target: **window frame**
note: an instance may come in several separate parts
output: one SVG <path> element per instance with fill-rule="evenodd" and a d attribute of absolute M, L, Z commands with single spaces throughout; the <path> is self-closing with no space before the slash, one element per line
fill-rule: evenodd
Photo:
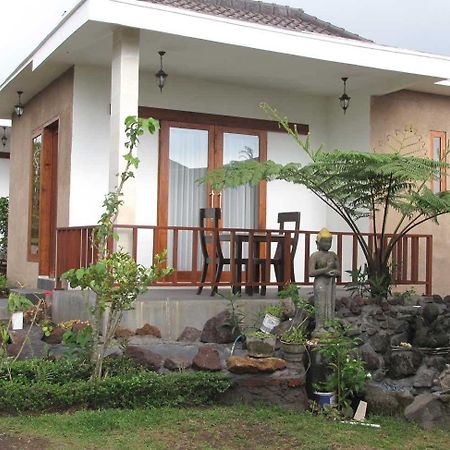
<path fill-rule="evenodd" d="M 446 137 L 447 132 L 443 131 L 430 130 L 430 141 L 429 156 L 431 160 L 436 161 L 434 151 L 434 139 L 439 137 L 440 143 L 440 161 L 447 162 L 446 154 L 447 150 L 446 145 L 447 142 Z M 445 167 L 440 169 L 440 181 L 439 192 L 443 192 L 447 191 L 447 171 Z M 435 193 L 435 185 L 434 187 L 435 180 L 431 180 L 431 188 Z"/>

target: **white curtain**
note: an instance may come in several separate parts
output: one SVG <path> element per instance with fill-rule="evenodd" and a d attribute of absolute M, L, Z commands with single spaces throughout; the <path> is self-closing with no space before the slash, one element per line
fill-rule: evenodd
<path fill-rule="evenodd" d="M 259 191 L 258 186 L 245 185 L 237 188 L 227 188 L 223 190 L 222 205 L 222 209 L 223 227 L 250 228 L 257 228 L 258 224 L 259 200 Z M 223 162 L 224 166 L 233 161 L 251 159 L 259 160 L 259 140 L 258 136 L 229 133 L 224 133 L 224 137 Z"/>
<path fill-rule="evenodd" d="M 177 226 L 199 226 L 199 209 L 206 206 L 206 186 L 195 181 L 206 174 L 208 165 L 208 131 L 195 129 L 171 128 L 169 139 L 169 190 L 168 225 Z M 177 267 L 178 271 L 192 270 L 192 231 L 180 231 L 178 238 L 178 262 Z M 173 264 L 172 254 L 173 246 L 173 234 L 169 231 L 168 238 L 168 248 L 169 264 Z"/>

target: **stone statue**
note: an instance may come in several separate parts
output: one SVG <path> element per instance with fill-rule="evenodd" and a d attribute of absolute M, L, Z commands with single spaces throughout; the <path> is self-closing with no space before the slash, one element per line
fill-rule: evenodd
<path fill-rule="evenodd" d="M 315 277 L 314 284 L 314 305 L 316 309 L 316 317 L 315 315 L 316 325 L 313 335 L 317 335 L 325 331 L 325 322 L 334 318 L 336 295 L 336 285 L 335 278 L 340 275 L 340 266 L 337 254 L 329 251 L 332 244 L 332 234 L 324 227 L 317 236 L 316 242 L 318 250 L 311 255 L 309 261 L 309 275 Z"/>

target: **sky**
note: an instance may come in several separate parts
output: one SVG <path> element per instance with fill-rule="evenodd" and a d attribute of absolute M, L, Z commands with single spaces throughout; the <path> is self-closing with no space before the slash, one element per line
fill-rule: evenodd
<path fill-rule="evenodd" d="M 273 2 L 303 9 L 307 13 L 373 40 L 377 43 L 450 56 L 450 41 L 448 37 L 450 26 L 450 0 L 272 0 Z M 2 61 L 0 65 L 0 80 L 2 80 L 25 59 L 61 18 L 78 0 L 1 0 L 2 16 L 0 31 L 0 41 L 2 45 Z"/>

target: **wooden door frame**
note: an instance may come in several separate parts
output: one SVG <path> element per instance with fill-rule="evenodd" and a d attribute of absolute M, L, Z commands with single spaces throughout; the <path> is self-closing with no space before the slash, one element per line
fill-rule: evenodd
<path fill-rule="evenodd" d="M 38 251 L 39 259 L 39 275 L 50 276 L 55 276 L 56 225 L 57 219 L 57 171 L 59 140 L 59 120 L 57 119 L 44 127 L 42 131 L 41 175 L 39 215 L 39 247 Z"/>

